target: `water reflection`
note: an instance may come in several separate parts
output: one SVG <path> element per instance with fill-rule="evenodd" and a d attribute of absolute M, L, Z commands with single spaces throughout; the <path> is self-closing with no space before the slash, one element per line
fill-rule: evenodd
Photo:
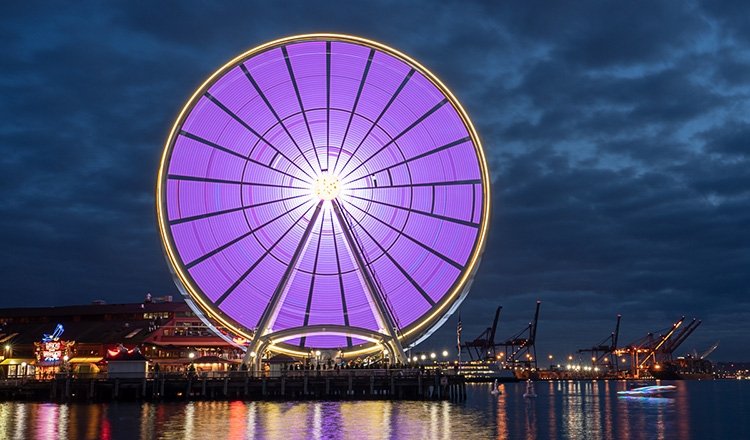
<path fill-rule="evenodd" d="M 695 432 L 706 432 L 710 437 L 743 438 L 743 418 L 732 409 L 748 407 L 748 385 L 733 383 L 680 383 L 673 397 L 618 397 L 616 393 L 628 385 L 620 381 L 568 382 L 537 383 L 537 399 L 524 399 L 524 384 L 501 384 L 499 395 L 491 395 L 489 385 L 475 385 L 468 388 L 469 399 L 465 403 L 361 401 L 333 402 L 206 402 L 146 404 L 127 403 L 62 405 L 35 403 L 0 402 L 0 438 L 123 439 L 282 439 L 287 440 L 300 438 L 321 439 L 353 438 L 358 440 L 415 438 L 446 439 L 460 438 L 533 439 L 560 438 L 624 439 L 631 438 L 701 438 Z"/>

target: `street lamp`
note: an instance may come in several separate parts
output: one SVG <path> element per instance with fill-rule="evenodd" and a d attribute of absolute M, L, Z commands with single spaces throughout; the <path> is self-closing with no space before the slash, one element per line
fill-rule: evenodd
<path fill-rule="evenodd" d="M 424 354 L 423 353 L 420 357 L 420 358 L 422 361 L 426 360 L 426 355 Z"/>
<path fill-rule="evenodd" d="M 435 353 L 431 353 L 430 356 L 430 358 L 434 360 L 436 358 L 436 354 Z"/>
<path fill-rule="evenodd" d="M 448 357 L 449 353 L 447 350 L 443 350 L 442 352 L 442 356 L 444 357 Z"/>

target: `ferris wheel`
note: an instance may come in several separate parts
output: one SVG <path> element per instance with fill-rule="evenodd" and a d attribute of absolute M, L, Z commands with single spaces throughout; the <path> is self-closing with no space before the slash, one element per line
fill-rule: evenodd
<path fill-rule="evenodd" d="M 157 186 L 158 221 L 167 259 L 180 291 L 209 325 L 219 327 L 232 340 L 245 342 L 250 356 L 270 351 L 305 356 L 314 350 L 339 350 L 347 357 L 383 352 L 393 360 L 404 360 L 404 349 L 419 343 L 444 322 L 467 294 L 486 241 L 490 207 L 490 183 L 486 161 L 478 136 L 460 103 L 435 76 L 409 57 L 379 43 L 348 35 L 312 34 L 275 40 L 242 54 L 215 72 L 191 97 L 177 118 L 164 150 Z"/>

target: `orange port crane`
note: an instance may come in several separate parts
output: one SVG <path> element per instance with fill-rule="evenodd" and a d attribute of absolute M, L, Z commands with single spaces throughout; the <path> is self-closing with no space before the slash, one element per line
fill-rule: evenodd
<path fill-rule="evenodd" d="M 694 319 L 688 324 L 683 326 L 686 317 L 683 316 L 668 328 L 657 332 L 649 333 L 644 337 L 621 348 L 615 349 L 615 354 L 619 356 L 624 355 L 629 355 L 631 360 L 630 364 L 635 377 L 639 377 L 641 372 L 652 368 L 659 369 L 663 363 L 671 361 L 674 352 L 695 330 L 701 324 L 700 320 Z M 659 333 L 658 338 L 654 334 Z"/>

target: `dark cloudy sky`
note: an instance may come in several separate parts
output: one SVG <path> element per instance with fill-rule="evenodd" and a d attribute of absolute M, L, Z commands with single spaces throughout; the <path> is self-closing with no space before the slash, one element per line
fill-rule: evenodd
<path fill-rule="evenodd" d="M 258 44 L 287 35 L 320 31 L 350 33 L 376 39 L 414 56 L 446 82 L 462 102 L 478 128 L 490 160 L 494 194 L 493 224 L 487 250 L 473 289 L 462 308 L 466 337 L 482 331 L 497 304 L 505 305 L 498 336 L 509 336 L 531 319 L 535 299 L 543 300 L 539 353 L 561 355 L 603 339 L 611 331 L 616 313 L 623 313 L 623 342 L 667 326 L 682 315 L 697 316 L 705 322 L 680 350 L 702 349 L 721 339 L 715 359 L 750 359 L 750 32 L 750 9 L 745 2 L 537 2 L 422 2 L 346 3 L 322 2 L 239 4 L 175 2 L 4 4 L 0 22 L 0 263 L 0 307 L 84 303 L 100 298 L 112 302 L 138 302 L 145 293 L 176 294 L 157 236 L 153 197 L 159 154 L 175 115 L 196 87 L 228 59 Z M 424 347 L 450 347 L 455 329 L 454 317 Z"/>

